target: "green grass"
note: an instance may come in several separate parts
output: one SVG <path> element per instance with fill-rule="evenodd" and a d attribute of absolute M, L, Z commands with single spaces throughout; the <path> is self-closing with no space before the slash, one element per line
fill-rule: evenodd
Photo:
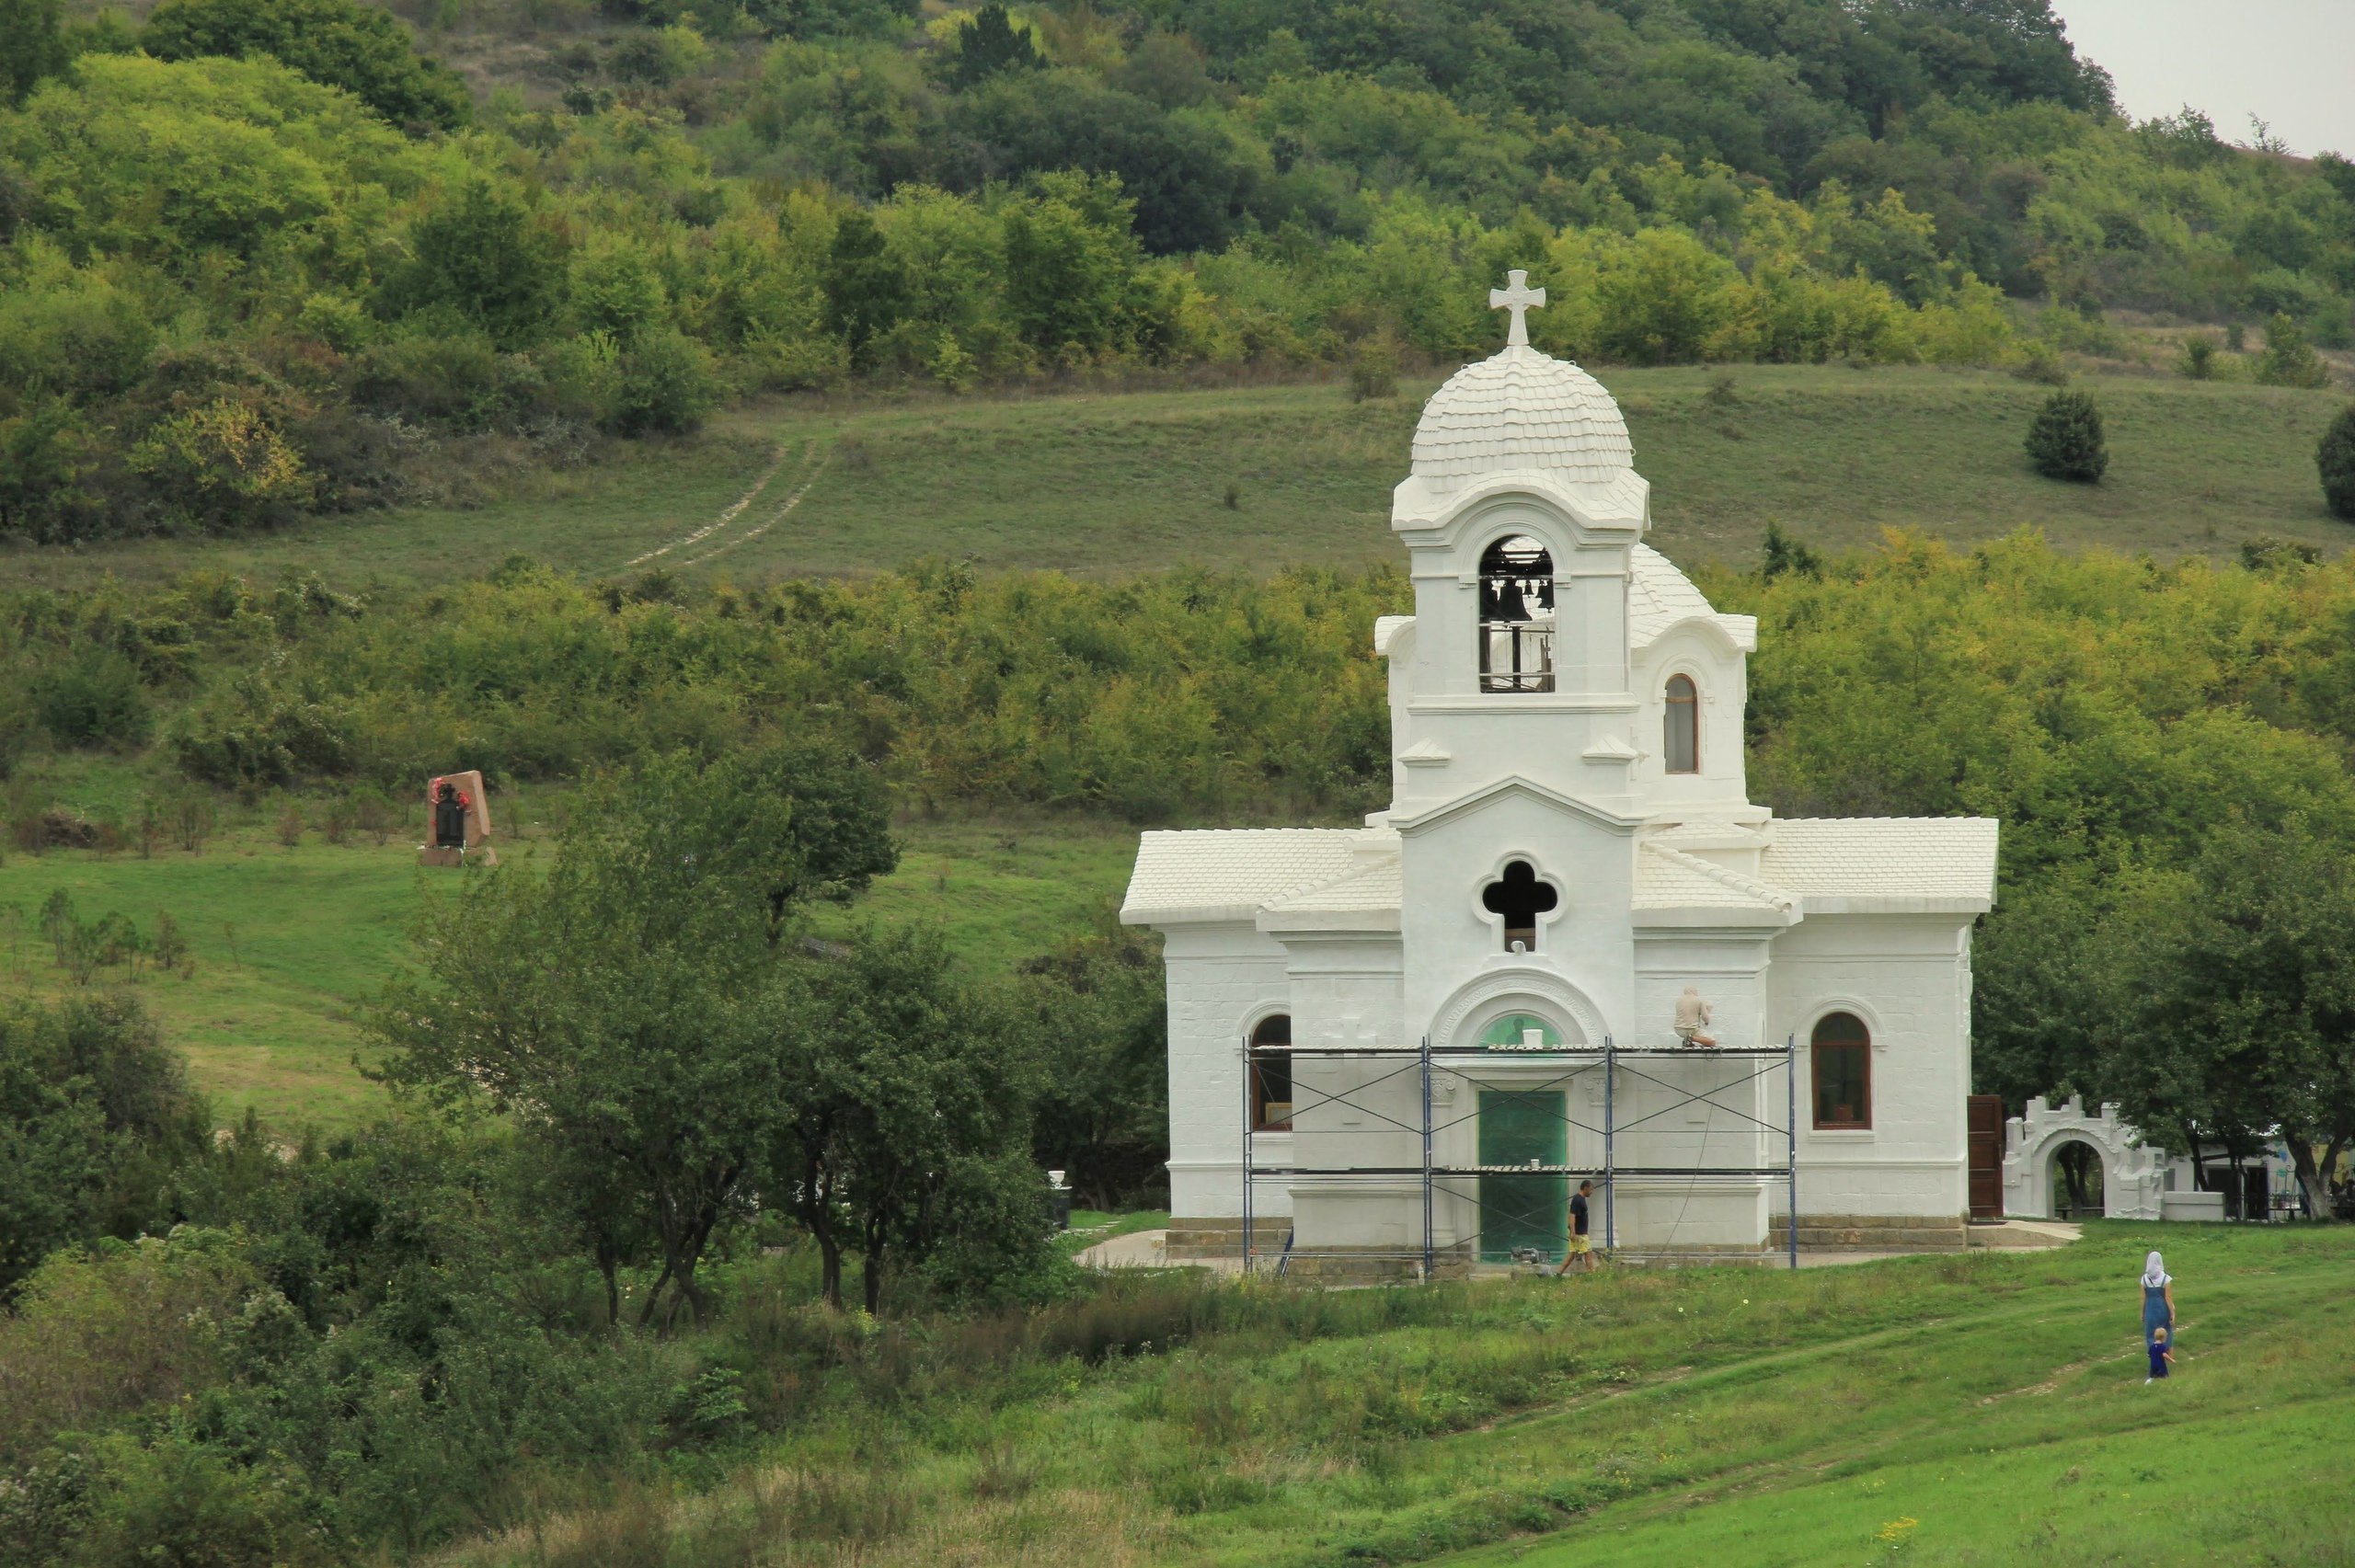
<path fill-rule="evenodd" d="M 412 841 L 328 846 L 314 834 L 290 851 L 258 825 L 225 831 L 196 854 L 159 846 L 152 857 L 60 850 L 6 857 L 0 877 L 0 994 L 59 996 L 72 985 L 37 930 L 38 910 L 56 888 L 67 891 L 84 921 L 118 910 L 152 935 L 157 911 L 169 911 L 190 942 L 197 963 L 191 979 L 103 970 L 98 985 L 128 989 L 156 1015 L 225 1122 L 250 1106 L 282 1126 L 349 1127 L 383 1108 L 382 1092 L 359 1073 L 360 1009 L 405 956 L 421 889 L 448 887 L 449 874 L 420 872 Z M 863 919 L 939 921 L 955 949 L 982 973 L 1001 973 L 1102 917 L 1124 886 L 1136 844 L 1133 830 L 1090 818 L 1042 821 L 922 820 L 902 825 L 902 865 L 855 906 L 820 911 L 819 929 L 842 935 Z M 85 808 L 117 793 L 113 773 L 101 773 L 59 797 Z"/>
<path fill-rule="evenodd" d="M 959 1326 L 933 1323 L 875 1347 L 839 1402 L 802 1412 L 716 1491 L 575 1516 L 453 1555 L 455 1562 L 544 1562 L 536 1541 L 628 1536 L 682 1567 L 745 1560 L 743 1530 L 780 1476 L 805 1492 L 860 1499 L 855 1536 L 765 1539 L 764 1562 L 826 1562 L 852 1539 L 865 1564 L 1179 1564 L 1240 1568 L 1338 1568 L 1346 1563 L 1712 1564 L 2322 1563 L 2355 1562 L 2355 1511 L 2345 1507 L 2347 1438 L 2355 1436 L 2355 1322 L 2343 1304 L 2355 1267 L 2355 1227 L 2244 1228 L 2119 1224 L 2055 1253 L 1989 1252 L 1809 1270 L 1608 1270 L 1597 1276 L 1319 1293 L 1266 1283 L 1181 1285 L 1165 1276 L 1113 1280 L 1082 1313 L 1155 1348 L 1092 1364 L 1020 1358 L 964 1375 Z M 2164 1246 L 2177 1280 L 2179 1376 L 2145 1388 L 2134 1276 L 2149 1245 Z M 980 1323 L 973 1342 L 1002 1343 L 1004 1331 Z"/>
<path fill-rule="evenodd" d="M 1051 568 L 1104 574 L 1193 563 L 1229 567 L 1397 560 L 1387 521 L 1390 489 L 1403 475 L 1427 380 L 1385 401 L 1354 406 L 1337 385 L 829 404 L 813 399 L 735 410 L 695 439 L 626 449 L 595 468 L 522 476 L 489 504 L 324 520 L 281 534 L 219 542 L 153 541 L 68 550 L 17 546 L 0 552 L 0 581 L 88 581 L 106 572 L 142 578 L 201 566 L 270 573 L 291 565 L 342 583 L 439 581 L 478 575 L 519 551 L 593 578 L 664 566 L 692 581 L 865 572 L 926 556 L 972 557 L 985 568 Z M 2351 536 L 2324 508 L 2313 463 L 2316 441 L 2345 395 L 2153 377 L 2081 376 L 2107 413 L 2113 463 L 2102 486 L 2057 485 L 2028 471 L 2020 441 L 2047 389 L 1989 372 L 1741 367 L 1606 371 L 1603 378 L 1626 407 L 1640 469 L 1653 484 L 1654 542 L 1675 555 L 1740 563 L 1752 557 L 1769 519 L 1821 545 L 1870 544 L 1886 526 L 1917 527 L 1962 543 L 2035 525 L 2062 543 L 2173 555 L 2233 552 L 2248 536 L 2268 532 L 2341 549 Z M 1731 375 L 1737 402 L 1709 395 L 1720 374 Z"/>

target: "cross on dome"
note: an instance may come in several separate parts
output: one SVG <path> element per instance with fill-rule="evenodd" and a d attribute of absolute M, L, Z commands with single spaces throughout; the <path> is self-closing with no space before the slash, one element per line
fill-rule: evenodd
<path fill-rule="evenodd" d="M 1546 292 L 1544 288 L 1529 289 L 1526 281 L 1528 274 L 1525 269 L 1512 269 L 1508 272 L 1509 288 L 1490 290 L 1489 303 L 1491 309 L 1509 309 L 1512 314 L 1508 347 L 1528 346 L 1525 315 L 1528 309 L 1544 307 L 1546 303 Z"/>

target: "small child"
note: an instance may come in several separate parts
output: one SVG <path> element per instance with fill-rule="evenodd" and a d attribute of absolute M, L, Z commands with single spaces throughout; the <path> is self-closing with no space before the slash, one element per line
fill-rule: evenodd
<path fill-rule="evenodd" d="M 2166 1379 L 2169 1375 L 2168 1369 L 2174 1358 L 2168 1345 L 2167 1329 L 2156 1326 L 2153 1331 L 2149 1345 L 2150 1374 L 2146 1379 L 2146 1387 L 2152 1380 Z"/>

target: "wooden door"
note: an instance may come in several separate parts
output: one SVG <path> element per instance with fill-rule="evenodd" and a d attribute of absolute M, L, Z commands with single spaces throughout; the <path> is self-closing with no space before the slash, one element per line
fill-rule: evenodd
<path fill-rule="evenodd" d="M 1967 1098 L 1970 1214 L 1972 1219 L 2002 1219 L 2001 1170 L 2004 1147 L 2004 1104 L 2000 1095 L 1973 1095 Z"/>

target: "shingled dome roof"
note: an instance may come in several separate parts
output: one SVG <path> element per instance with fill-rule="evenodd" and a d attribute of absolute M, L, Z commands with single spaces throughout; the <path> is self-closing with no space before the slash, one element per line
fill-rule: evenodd
<path fill-rule="evenodd" d="M 1411 448 L 1413 474 L 1443 486 L 1459 485 L 1478 475 L 1517 469 L 1555 470 L 1574 482 L 1606 482 L 1632 468 L 1632 445 L 1618 406 L 1603 386 L 1574 363 L 1555 359 L 1525 345 L 1515 345 L 1458 372 L 1426 403 Z"/>

